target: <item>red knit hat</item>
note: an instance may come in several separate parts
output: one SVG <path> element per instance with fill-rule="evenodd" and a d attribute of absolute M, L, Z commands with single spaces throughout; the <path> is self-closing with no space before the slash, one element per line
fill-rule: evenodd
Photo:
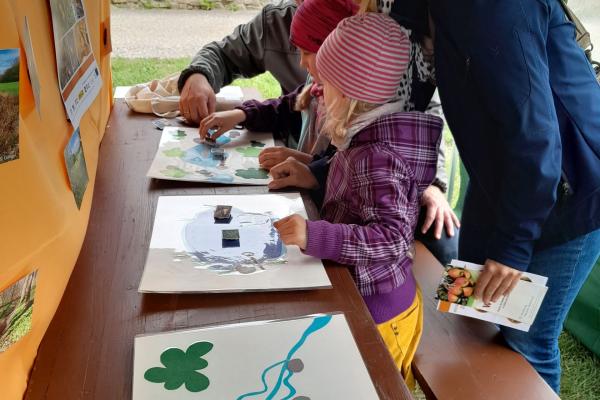
<path fill-rule="evenodd" d="M 312 53 L 316 53 L 329 34 L 333 31 L 340 21 L 355 14 L 359 7 L 351 0 L 305 0 L 298 8 L 292 20 L 291 29 L 290 40 L 293 45 L 304 50 Z"/>
<path fill-rule="evenodd" d="M 333 85 L 349 98 L 374 104 L 380 104 L 387 103 L 395 97 L 402 78 L 408 67 L 410 56 L 410 40 L 393 19 L 386 15 L 378 13 L 368 13 L 344 19 L 328 37 L 319 50 L 317 56 L 317 68 L 322 79 Z"/>

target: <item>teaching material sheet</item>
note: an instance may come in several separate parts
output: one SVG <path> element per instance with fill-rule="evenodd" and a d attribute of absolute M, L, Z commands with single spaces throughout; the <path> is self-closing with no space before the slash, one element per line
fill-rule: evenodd
<path fill-rule="evenodd" d="M 67 145 L 64 150 L 64 157 L 70 183 L 71 188 L 78 208 L 80 209 L 87 186 L 89 180 L 86 163 L 81 140 L 79 128 L 77 128 L 72 135 Z"/>
<path fill-rule="evenodd" d="M 69 118 L 74 127 L 78 127 L 81 118 L 98 94 L 102 86 L 100 74 L 91 46 L 88 31 L 85 10 L 82 0 L 50 0 L 57 67 L 61 95 Z"/>
<path fill-rule="evenodd" d="M 158 202 L 148 254 L 139 289 L 140 292 L 178 293 L 183 292 L 228 292 L 305 289 L 332 287 L 321 260 L 302 253 L 297 246 L 285 246 L 273 225 L 274 221 L 295 213 L 307 217 L 301 196 L 297 193 L 280 194 L 188 196 L 161 196 Z M 228 208 L 228 218 L 220 218 L 223 209 Z"/>
<path fill-rule="evenodd" d="M 133 400 L 176 400 L 229 399 L 233 400 L 284 399 L 310 400 L 327 399 L 361 400 L 379 398 L 343 314 L 324 314 L 285 320 L 244 323 L 141 336 L 135 337 L 133 385 Z"/>
<path fill-rule="evenodd" d="M 20 65 L 20 54 L 19 49 L 0 49 L 0 164 L 10 161 L 15 160 L 19 158 L 19 97 L 20 75 L 19 71 Z"/>
<path fill-rule="evenodd" d="M 7 350 L 29 332 L 31 328 L 34 303 L 37 279 L 37 271 L 34 271 L 0 292 L 0 353 Z"/>
<path fill-rule="evenodd" d="M 438 303 L 437 307 L 439 311 L 468 316 L 521 330 L 528 331 L 534 321 L 547 291 L 547 278 L 538 275 L 525 272 L 513 291 L 508 296 L 504 296 L 494 303 L 487 305 L 473 295 L 475 285 L 483 266 L 454 259 L 445 269 L 441 282 L 436 292 Z"/>
<path fill-rule="evenodd" d="M 251 133 L 246 130 L 236 129 L 228 131 L 213 142 L 200 140 L 198 128 L 166 127 L 163 131 L 156 155 L 147 174 L 148 177 L 159 179 L 230 184 L 267 185 L 270 180 L 268 172 L 259 166 L 258 156 L 263 149 L 274 146 L 274 141 L 272 135 L 268 133 Z M 222 155 L 215 152 L 215 148 L 222 149 Z"/>

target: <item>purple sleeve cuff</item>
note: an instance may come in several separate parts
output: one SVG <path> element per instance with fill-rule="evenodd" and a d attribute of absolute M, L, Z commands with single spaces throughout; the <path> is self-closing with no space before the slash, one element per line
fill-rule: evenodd
<path fill-rule="evenodd" d="M 235 107 L 235 109 L 238 109 L 244 112 L 246 116 L 245 120 L 240 125 L 251 130 L 253 129 L 251 129 L 255 124 L 256 117 L 257 115 L 257 111 L 255 107 L 250 106 L 245 102 L 240 106 Z"/>
<path fill-rule="evenodd" d="M 343 241 L 343 226 L 339 224 L 333 224 L 322 220 L 317 221 L 307 221 L 307 246 L 304 252 L 309 255 L 322 259 L 338 261 L 341 256 L 342 245 Z"/>

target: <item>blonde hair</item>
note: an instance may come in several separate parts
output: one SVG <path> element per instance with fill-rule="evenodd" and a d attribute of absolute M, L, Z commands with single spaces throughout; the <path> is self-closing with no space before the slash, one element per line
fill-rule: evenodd
<path fill-rule="evenodd" d="M 360 14 L 368 12 L 378 12 L 377 1 L 375 0 L 356 0 L 357 4 L 359 5 L 359 9 L 358 13 Z"/>
<path fill-rule="evenodd" d="M 326 107 L 326 112 L 322 129 L 322 132 L 329 136 L 334 143 L 341 143 L 345 141 L 348 129 L 353 121 L 359 116 L 378 107 L 379 105 L 353 99 L 346 97 L 339 97 L 328 107 Z"/>
<path fill-rule="evenodd" d="M 312 84 L 306 84 L 300 93 L 296 98 L 294 106 L 294 110 L 300 112 L 308 109 L 311 102 L 312 98 L 311 92 Z"/>

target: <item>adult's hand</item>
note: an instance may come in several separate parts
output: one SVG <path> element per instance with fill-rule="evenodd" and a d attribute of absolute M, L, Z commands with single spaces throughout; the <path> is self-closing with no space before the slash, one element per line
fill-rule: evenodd
<path fill-rule="evenodd" d="M 270 173 L 273 179 L 269 184 L 269 189 L 281 189 L 287 187 L 295 187 L 309 189 L 313 189 L 318 187 L 318 182 L 307 165 L 291 157 L 290 156 L 287 160 L 270 169 Z"/>
<path fill-rule="evenodd" d="M 312 155 L 296 150 L 281 146 L 265 148 L 259 155 L 259 162 L 261 167 L 268 170 L 281 163 L 291 157 L 305 164 L 309 164 L 313 159 Z"/>
<path fill-rule="evenodd" d="M 421 205 L 426 208 L 426 215 L 424 223 L 422 227 L 422 233 L 424 234 L 433 226 L 435 239 L 441 239 L 442 230 L 445 228 L 448 236 L 453 237 L 455 233 L 454 227 L 460 228 L 460 221 L 450 206 L 443 192 L 437 187 L 431 184 L 424 192 L 421 199 Z"/>
<path fill-rule="evenodd" d="M 509 294 L 514 288 L 521 277 L 522 272 L 500 263 L 493 260 L 488 259 L 485 264 L 483 270 L 480 274 L 475 285 L 475 289 L 474 293 L 477 298 L 481 299 L 486 304 L 498 301 L 501 297 Z"/>
<path fill-rule="evenodd" d="M 216 106 L 216 96 L 206 77 L 200 73 L 196 73 L 188 77 L 182 90 L 180 97 L 180 110 L 182 114 L 188 122 L 197 124 L 207 116 L 215 112 Z"/>

